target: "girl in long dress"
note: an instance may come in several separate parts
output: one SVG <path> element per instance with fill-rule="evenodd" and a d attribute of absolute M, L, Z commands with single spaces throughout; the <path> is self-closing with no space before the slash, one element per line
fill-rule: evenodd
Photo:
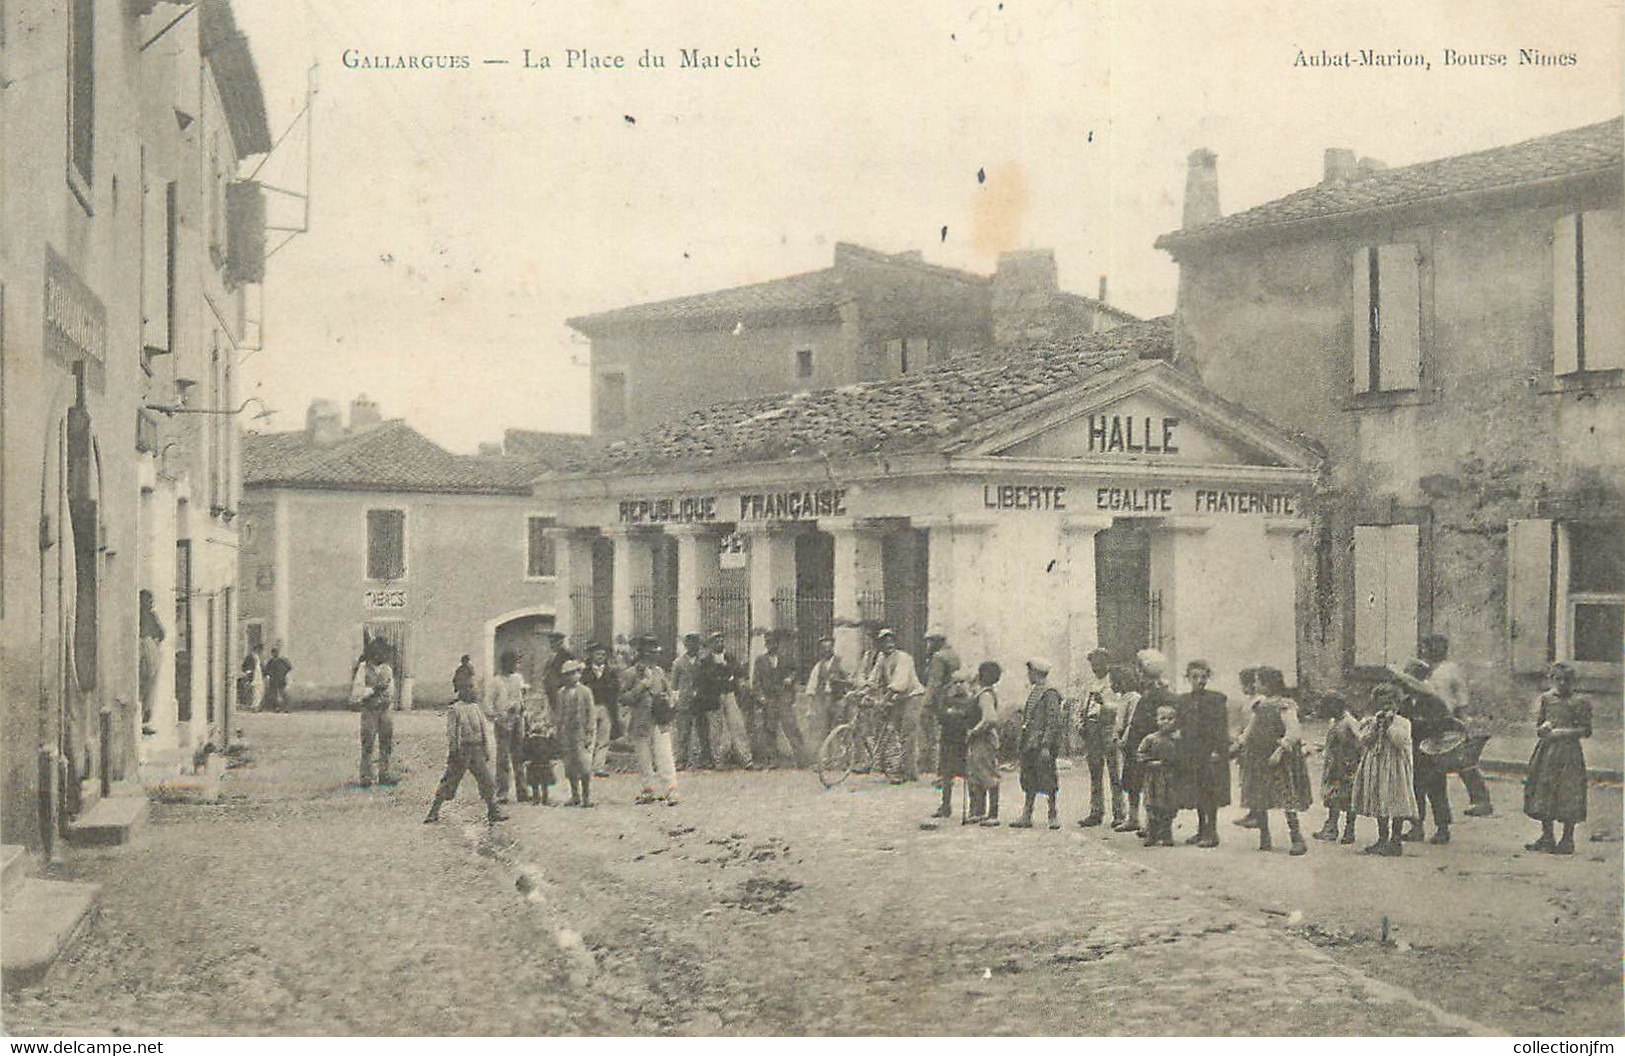
<path fill-rule="evenodd" d="M 1403 853 L 1400 832 L 1404 821 L 1416 818 L 1418 811 L 1414 788 L 1411 727 L 1409 720 L 1399 711 L 1404 696 L 1397 686 L 1382 683 L 1372 691 L 1372 713 L 1360 723 L 1361 758 L 1354 775 L 1350 800 L 1353 814 L 1377 818 L 1378 842 L 1366 847 L 1362 853 L 1386 856 L 1399 856 Z"/>
<path fill-rule="evenodd" d="M 1537 699 L 1535 716 L 1537 743 L 1530 760 L 1524 793 L 1524 812 L 1541 823 L 1542 835 L 1525 849 L 1565 855 L 1574 854 L 1574 826 L 1587 817 L 1587 772 L 1580 740 L 1592 734 L 1592 704 L 1588 697 L 1573 692 L 1575 674 L 1572 668 L 1562 662 L 1551 665 L 1548 677 L 1550 689 Z M 1565 825 L 1561 839 L 1554 842 L 1554 821 Z"/>
<path fill-rule="evenodd" d="M 986 827 L 996 827 L 998 823 L 999 799 L 999 782 L 997 762 L 999 743 L 998 728 L 1001 716 L 995 687 L 1003 674 L 1000 665 L 992 661 L 984 661 L 979 666 L 975 683 L 972 688 L 974 695 L 973 723 L 966 736 L 966 757 L 965 774 L 971 809 L 965 824 L 978 823 Z"/>

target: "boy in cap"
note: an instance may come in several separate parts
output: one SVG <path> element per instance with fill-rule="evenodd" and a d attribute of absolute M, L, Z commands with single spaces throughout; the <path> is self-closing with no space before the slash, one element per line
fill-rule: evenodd
<path fill-rule="evenodd" d="M 459 690 L 456 699 L 447 711 L 447 764 L 424 823 L 433 823 L 439 820 L 441 803 L 452 801 L 464 775 L 472 772 L 481 797 L 486 804 L 488 822 L 506 821 L 497 804 L 489 754 L 495 745 L 495 737 L 475 696 L 473 686 Z"/>
<path fill-rule="evenodd" d="M 1050 829 L 1059 829 L 1058 808 L 1058 775 L 1055 760 L 1059 750 L 1062 719 L 1062 704 L 1059 692 L 1046 683 L 1052 666 L 1044 658 L 1032 658 L 1027 661 L 1027 674 L 1031 689 L 1023 709 L 1018 740 L 1021 785 L 1024 795 L 1023 815 L 1010 823 L 1010 827 L 1031 829 L 1035 795 L 1044 794 L 1048 799 L 1048 824 Z"/>
<path fill-rule="evenodd" d="M 598 724 L 592 691 L 580 683 L 585 664 L 573 658 L 561 664 L 562 683 L 558 695 L 557 724 L 560 753 L 571 788 L 569 806 L 591 807 L 590 790 Z"/>
<path fill-rule="evenodd" d="M 1111 687 L 1111 656 L 1105 649 L 1097 648 L 1086 654 L 1091 673 L 1083 688 L 1083 700 L 1079 708 L 1079 737 L 1090 773 L 1091 797 L 1089 814 L 1078 822 L 1083 828 L 1102 824 L 1104 817 L 1103 792 L 1109 791 L 1113 825 L 1120 824 L 1124 817 L 1122 785 L 1115 740 L 1119 694 Z"/>

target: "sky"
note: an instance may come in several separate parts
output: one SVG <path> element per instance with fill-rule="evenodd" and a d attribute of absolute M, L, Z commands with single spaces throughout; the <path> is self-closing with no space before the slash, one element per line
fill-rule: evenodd
<path fill-rule="evenodd" d="M 1278 0 L 886 0 L 757 0 L 234 0 L 234 10 L 256 58 L 278 147 L 259 178 L 298 191 L 310 173 L 309 228 L 272 256 L 264 289 L 263 348 L 243 360 L 242 382 L 278 411 L 271 428 L 299 428 L 312 397 L 347 401 L 362 393 L 452 450 L 471 452 L 509 427 L 585 432 L 589 345 L 563 322 L 576 315 L 828 267 L 838 240 L 892 252 L 921 249 L 929 261 L 989 274 L 1003 249 L 1053 248 L 1064 288 L 1093 296 L 1104 274 L 1112 303 L 1147 317 L 1174 310 L 1178 268 L 1152 242 L 1179 225 L 1187 154 L 1200 146 L 1217 152 L 1221 209 L 1233 213 L 1319 181 L 1325 148 L 1346 147 L 1394 166 L 1494 146 L 1614 117 L 1623 109 L 1619 2 L 1358 0 L 1333 4 Z M 1305 68 L 1294 59 L 1323 51 L 1420 54 L 1432 67 Z M 348 69 L 346 49 L 356 56 L 468 56 L 467 69 Z M 680 48 L 725 57 L 738 48 L 756 68 L 682 69 Z M 1443 66 L 1444 51 L 1506 54 L 1507 66 Z M 1576 56 L 1570 66 L 1518 66 L 1519 48 Z M 567 67 L 567 49 L 595 57 L 624 56 L 626 69 Z M 298 200 L 277 195 L 273 222 L 299 220 Z M 296 120 L 309 80 L 315 86 L 309 129 Z M 663 70 L 639 67 L 645 49 L 666 59 Z"/>

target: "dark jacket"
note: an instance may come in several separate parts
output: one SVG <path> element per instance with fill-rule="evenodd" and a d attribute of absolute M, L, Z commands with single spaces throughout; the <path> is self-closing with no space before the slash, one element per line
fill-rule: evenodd
<path fill-rule="evenodd" d="M 765 653 L 755 659 L 752 683 L 756 693 L 764 703 L 773 703 L 794 695 L 796 672 L 790 662 L 781 654 Z"/>
<path fill-rule="evenodd" d="M 1023 709 L 1018 742 L 1018 751 L 1024 755 L 1048 749 L 1052 758 L 1059 752 L 1063 721 L 1061 696 L 1053 686 L 1043 685 L 1032 687 Z"/>
<path fill-rule="evenodd" d="M 702 712 L 717 711 L 725 694 L 737 694 L 743 669 L 731 653 L 725 652 L 720 655 L 704 651 L 696 665 L 695 684 L 695 709 Z"/>
<path fill-rule="evenodd" d="M 1228 709 L 1226 695 L 1209 689 L 1177 696 L 1174 702 L 1178 715 L 1177 725 L 1188 761 L 1181 796 L 1181 806 L 1206 809 L 1226 805 L 1230 802 Z"/>
<path fill-rule="evenodd" d="M 592 691 L 596 704 L 613 714 L 618 710 L 619 698 L 622 679 L 621 670 L 611 661 L 605 664 L 601 674 L 595 672 L 590 664 L 582 673 L 582 683 Z"/>

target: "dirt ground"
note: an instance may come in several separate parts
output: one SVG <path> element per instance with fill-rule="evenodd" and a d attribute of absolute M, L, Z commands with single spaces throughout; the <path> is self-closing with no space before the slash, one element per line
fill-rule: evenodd
<path fill-rule="evenodd" d="M 1063 831 L 919 826 L 936 802 L 930 785 L 896 788 L 863 778 L 826 792 L 809 772 L 684 774 L 681 806 L 634 806 L 635 777 L 602 779 L 594 810 L 510 805 L 511 821 L 487 828 L 470 781 L 438 827 L 420 824 L 443 753 L 438 716 L 412 712 L 397 725 L 408 775 L 395 789 L 355 789 L 353 714 L 247 716 L 256 762 L 230 775 L 231 799 L 223 807 L 162 806 L 132 847 L 71 858 L 61 871 L 105 884 L 102 918 L 39 990 L 4 998 L 5 1027 L 11 1033 L 668 1034 L 1617 1034 L 1620 1030 L 1620 843 L 1588 843 L 1574 859 L 1537 858 L 1520 850 L 1530 827 L 1515 811 L 1515 787 L 1497 783 L 1503 815 L 1458 826 L 1456 843 L 1391 861 L 1317 843 L 1304 859 L 1252 851 L 1250 835 L 1225 823 L 1220 849 L 1144 849 L 1131 837 L 1075 827 L 1084 806 L 1079 774 L 1063 775 Z M 1619 832 L 1619 791 L 1596 789 L 1593 832 Z M 1019 793 L 1005 780 L 1006 816 Z M 1386 914 L 1391 943 L 1378 943 Z"/>

